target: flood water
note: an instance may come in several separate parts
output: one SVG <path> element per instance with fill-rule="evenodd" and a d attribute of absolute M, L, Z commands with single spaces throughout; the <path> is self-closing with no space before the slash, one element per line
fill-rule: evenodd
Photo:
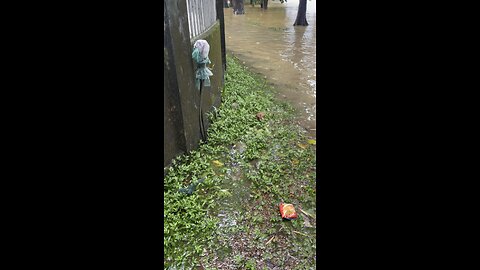
<path fill-rule="evenodd" d="M 308 26 L 293 26 L 297 15 L 298 5 L 298 0 L 291 0 L 282 4 L 278 1 L 269 1 L 267 10 L 262 10 L 259 5 L 252 6 L 245 1 L 245 15 L 235 15 L 232 8 L 224 8 L 225 26 L 225 37 L 227 51 L 235 55 L 254 71 L 263 75 L 274 85 L 278 92 L 278 98 L 286 100 L 296 108 L 299 115 L 298 120 L 301 126 L 305 128 L 310 136 L 315 136 L 316 132 L 316 20 L 316 1 L 307 1 L 307 18 Z"/>

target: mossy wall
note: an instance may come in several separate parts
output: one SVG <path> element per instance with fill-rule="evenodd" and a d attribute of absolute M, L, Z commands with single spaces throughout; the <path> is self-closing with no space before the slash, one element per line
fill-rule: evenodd
<path fill-rule="evenodd" d="M 222 62 L 224 62 L 222 51 L 222 34 L 219 20 L 204 33 L 191 41 L 189 34 L 186 1 L 179 1 L 164 1 L 164 8 L 164 167 L 170 164 L 172 159 L 178 155 L 197 148 L 201 139 L 199 110 L 200 106 L 200 91 L 195 88 L 195 65 L 191 57 L 194 42 L 199 39 L 205 39 L 210 45 L 209 59 L 213 62 L 209 66 L 214 74 L 211 78 L 211 87 L 204 87 L 202 91 L 202 103 L 203 117 L 205 128 L 209 128 L 209 124 L 206 113 L 213 111 L 213 106 L 218 107 L 221 101 L 221 90 L 224 84 L 224 73 Z M 221 14 L 223 19 L 223 9 Z"/>
<path fill-rule="evenodd" d="M 192 48 L 195 41 L 199 39 L 204 39 L 209 43 L 210 47 L 209 57 L 212 63 L 208 66 L 211 68 L 213 75 L 210 79 L 211 83 L 211 87 L 204 87 L 202 91 L 202 108 L 203 112 L 209 112 L 213 110 L 213 106 L 219 108 L 221 101 L 221 90 L 224 84 L 224 72 L 222 63 L 221 38 L 220 25 L 218 20 L 208 31 L 192 40 Z M 208 128 L 210 124 L 205 114 L 203 114 L 204 120 L 205 128 Z"/>

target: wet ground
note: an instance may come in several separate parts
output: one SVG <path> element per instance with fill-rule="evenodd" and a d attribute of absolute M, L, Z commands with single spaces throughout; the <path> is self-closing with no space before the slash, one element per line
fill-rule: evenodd
<path fill-rule="evenodd" d="M 300 219 L 295 221 L 282 220 L 278 215 L 278 205 L 268 193 L 259 192 L 245 176 L 246 171 L 257 171 L 262 164 L 260 160 L 252 160 L 247 166 L 244 162 L 243 154 L 247 146 L 240 141 L 231 148 L 225 159 L 224 170 L 227 176 L 221 186 L 225 196 L 219 199 L 219 204 L 213 212 L 220 219 L 215 232 L 215 239 L 204 253 L 204 257 L 208 257 L 207 268 L 223 269 L 314 269 L 316 259 L 315 252 L 316 244 L 315 239 L 316 217 L 306 214 L 316 212 L 314 201 L 302 202 L 289 198 L 295 202 Z M 304 213 L 300 206 L 309 211 Z M 272 153 L 279 149 L 273 148 Z"/>
<path fill-rule="evenodd" d="M 255 72 L 259 73 L 266 77 L 278 90 L 277 97 L 289 101 L 297 110 L 299 114 L 298 120 L 300 125 L 305 128 L 310 136 L 316 136 L 316 20 L 316 1 L 307 1 L 307 20 L 310 26 L 293 26 L 297 13 L 298 1 L 291 0 L 282 4 L 277 1 L 269 1 L 268 10 L 261 10 L 259 6 L 252 7 L 245 2 L 245 15 L 234 15 L 232 9 L 224 9 L 226 43 L 227 51 L 232 53 L 240 59 Z"/>
<path fill-rule="evenodd" d="M 214 124 L 231 123 L 226 117 L 236 119 L 239 125 L 244 125 L 243 131 L 235 131 L 235 138 L 218 153 L 217 160 L 211 161 L 215 174 L 219 178 L 218 196 L 215 207 L 208 214 L 218 219 L 215 228 L 212 232 L 213 240 L 208 242 L 202 253 L 200 269 L 314 269 L 316 265 L 316 171 L 315 155 L 316 151 L 316 141 L 304 133 L 287 107 L 282 102 L 274 101 L 269 89 L 260 78 L 253 83 L 250 73 L 236 60 L 228 59 L 228 66 L 224 102 L 220 108 L 225 118 L 218 118 Z M 293 220 L 283 220 L 278 207 L 281 202 L 293 204 L 299 217 Z M 211 133 L 210 142 L 216 142 L 215 138 L 223 138 L 228 129 L 234 130 L 236 125 L 228 125 L 216 133 Z M 265 119 L 259 120 L 253 116 L 257 110 L 266 111 Z M 217 131 L 216 126 L 209 131 Z M 270 99 L 263 99 L 268 95 Z"/>
<path fill-rule="evenodd" d="M 211 122 L 208 140 L 187 155 L 181 155 L 173 161 L 164 179 L 164 269 L 225 269 L 261 269 L 284 270 L 315 269 L 316 265 L 316 175 L 316 140 L 306 134 L 296 121 L 296 116 L 289 105 L 276 99 L 272 93 L 274 89 L 265 84 L 265 80 L 254 74 L 237 59 L 228 55 L 226 60 L 228 65 L 221 105 L 216 113 L 209 115 Z M 291 220 L 283 220 L 278 206 L 283 202 L 294 205 L 298 218 Z"/>

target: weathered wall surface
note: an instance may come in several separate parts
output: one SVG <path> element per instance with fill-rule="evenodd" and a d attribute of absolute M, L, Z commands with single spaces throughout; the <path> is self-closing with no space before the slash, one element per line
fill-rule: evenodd
<path fill-rule="evenodd" d="M 183 123 L 180 99 L 179 95 L 175 67 L 175 65 L 170 56 L 173 55 L 172 46 L 168 39 L 166 37 L 164 40 L 164 116 L 164 153 L 168 153 L 169 156 L 174 156 L 186 151 L 186 142 L 184 134 Z M 165 31 L 165 35 L 169 35 L 169 31 Z"/>
<path fill-rule="evenodd" d="M 205 129 L 210 125 L 205 114 L 213 110 L 213 106 L 218 107 L 221 101 L 221 92 L 224 82 L 224 69 L 222 64 L 225 60 L 222 51 L 222 37 L 220 19 L 203 34 L 191 40 L 189 30 L 186 0 L 164 1 L 164 167 L 170 164 L 172 159 L 179 154 L 187 152 L 197 148 L 201 138 L 199 113 L 200 99 L 200 92 L 195 87 L 195 65 L 191 57 L 193 45 L 197 39 L 205 39 L 210 45 L 209 59 L 213 62 L 209 66 L 214 74 L 211 78 L 211 87 L 204 87 L 202 91 L 202 106 Z M 223 8 L 216 13 L 220 12 L 223 21 Z"/>
<path fill-rule="evenodd" d="M 205 128 L 208 128 L 210 124 L 207 119 L 206 112 L 212 111 L 214 106 L 218 108 L 221 102 L 221 89 L 223 88 L 224 80 L 224 72 L 223 67 L 221 42 L 220 25 L 218 20 L 208 31 L 192 40 L 192 48 L 195 41 L 199 39 L 204 39 L 209 43 L 210 47 L 209 57 L 211 62 L 212 62 L 209 66 L 214 76 L 210 77 L 211 87 L 204 87 L 202 91 L 202 107 L 204 120 Z"/>

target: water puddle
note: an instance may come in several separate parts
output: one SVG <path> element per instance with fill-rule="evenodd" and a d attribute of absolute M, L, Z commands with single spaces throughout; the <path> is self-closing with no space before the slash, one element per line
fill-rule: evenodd
<path fill-rule="evenodd" d="M 241 236 L 244 230 L 243 226 L 245 219 L 245 214 L 247 210 L 245 206 L 249 204 L 252 197 L 250 193 L 251 185 L 244 177 L 243 172 L 244 168 L 242 165 L 243 155 L 247 146 L 241 141 L 233 145 L 230 150 L 225 162 L 226 178 L 221 184 L 221 190 L 226 194 L 219 202 L 218 206 L 211 212 L 218 217 L 219 222 L 215 231 L 215 240 L 209 251 L 203 255 L 209 257 L 209 266 L 213 266 L 219 269 L 236 269 L 237 263 L 231 255 L 235 252 L 240 248 L 234 243 L 242 243 L 246 238 Z"/>
<path fill-rule="evenodd" d="M 316 1 L 307 1 L 307 19 L 309 27 L 293 26 L 297 14 L 298 0 L 291 0 L 282 4 L 278 2 L 269 1 L 268 10 L 262 11 L 257 4 L 254 8 L 245 3 L 245 15 L 234 15 L 231 9 L 224 9 L 225 19 L 226 50 L 234 54 L 255 72 L 261 74 L 269 80 L 278 91 L 278 98 L 289 101 L 297 110 L 300 115 L 298 120 L 301 126 L 305 128 L 310 136 L 316 137 L 316 8 Z"/>

